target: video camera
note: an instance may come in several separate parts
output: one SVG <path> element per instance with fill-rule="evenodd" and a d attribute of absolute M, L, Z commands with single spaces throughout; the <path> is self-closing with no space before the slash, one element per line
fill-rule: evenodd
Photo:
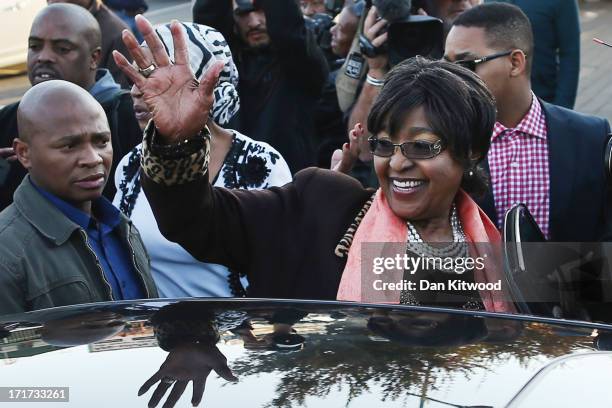
<path fill-rule="evenodd" d="M 429 16 L 418 15 L 418 10 L 421 8 L 429 14 L 433 9 L 430 4 L 431 0 L 366 0 L 366 7 L 376 6 L 380 17 L 389 20 L 387 45 L 375 48 L 365 35 L 361 34 L 359 39 L 361 52 L 366 56 L 371 58 L 386 53 L 389 57 L 389 62 L 391 66 L 418 55 L 435 59 L 441 58 L 444 53 L 444 26 L 442 20 Z"/>
<path fill-rule="evenodd" d="M 321 49 L 326 52 L 331 52 L 331 34 L 330 29 L 334 24 L 333 17 L 326 13 L 318 13 L 310 17 L 305 17 L 306 27 L 313 32 Z"/>
<path fill-rule="evenodd" d="M 329 13 L 333 16 L 335 16 L 340 13 L 343 7 L 344 1 L 345 0 L 325 0 L 325 7 L 328 13 Z"/>
<path fill-rule="evenodd" d="M 334 24 L 335 24 L 334 19 L 342 10 L 344 4 L 344 0 L 325 0 L 326 13 L 317 13 L 309 17 L 305 17 L 306 26 L 308 30 L 312 31 L 316 39 L 317 43 L 324 53 L 327 61 L 331 66 L 335 64 L 338 58 L 333 53 L 331 45 L 332 36 L 330 31 Z"/>

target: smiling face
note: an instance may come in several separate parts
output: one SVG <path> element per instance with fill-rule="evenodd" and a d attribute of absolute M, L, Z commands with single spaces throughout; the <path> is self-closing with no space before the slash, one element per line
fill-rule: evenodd
<path fill-rule="evenodd" d="M 451 155 L 448 149 L 444 149 L 439 155 L 429 159 L 410 160 L 401 153 L 401 149 L 396 148 L 394 155 L 389 158 L 374 156 L 374 165 L 380 186 L 393 212 L 399 217 L 405 220 L 417 221 L 438 220 L 448 220 L 452 203 L 461 184 L 463 173 L 463 167 Z M 441 138 L 434 134 L 422 106 L 407 113 L 404 120 L 404 125 L 396 135 L 390 135 L 383 131 L 375 136 L 381 139 L 388 139 L 397 144 L 405 142 L 422 140 L 432 142 L 437 142 Z"/>
<path fill-rule="evenodd" d="M 14 144 L 17 156 L 22 164 L 29 172 L 32 179 L 36 185 L 79 208 L 87 212 L 91 201 L 100 197 L 105 186 L 112 163 L 113 150 L 108 122 L 103 109 L 89 94 L 77 95 L 74 93 L 45 98 L 37 102 L 28 101 L 30 106 L 24 106 L 22 118 L 30 118 L 19 122 L 21 136 Z"/>
<path fill-rule="evenodd" d="M 32 85 L 36 85 L 42 82 L 55 79 L 62 79 L 73 83 L 85 89 L 89 89 L 95 81 L 95 72 L 97 68 L 100 53 L 100 49 L 91 45 L 88 34 L 84 32 L 82 22 L 74 22 L 70 14 L 57 10 L 44 10 L 38 16 L 32 25 L 28 42 L 27 66 L 28 70 L 28 77 Z"/>

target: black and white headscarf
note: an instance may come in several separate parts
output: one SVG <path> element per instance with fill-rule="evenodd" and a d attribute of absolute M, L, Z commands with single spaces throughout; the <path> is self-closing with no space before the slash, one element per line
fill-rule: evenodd
<path fill-rule="evenodd" d="M 211 116 L 216 123 L 222 126 L 227 125 L 240 108 L 239 97 L 236 88 L 238 84 L 238 72 L 233 60 L 231 51 L 223 35 L 218 31 L 210 27 L 193 23 L 181 23 L 186 35 L 190 66 L 196 78 L 200 80 L 206 71 L 215 61 L 220 60 L 225 63 L 224 68 L 220 74 L 219 82 L 214 90 L 214 101 Z M 128 155 L 128 162 L 123 167 L 123 175 L 119 184 L 118 193 L 121 198 L 119 206 L 120 210 L 129 217 L 133 209 L 137 198 L 141 190 L 139 173 L 141 157 L 141 146 L 137 145 Z M 174 47 L 170 25 L 158 26 L 155 30 L 162 42 L 171 60 L 174 60 Z"/>
<path fill-rule="evenodd" d="M 236 88 L 238 84 L 238 71 L 233 61 L 230 49 L 225 39 L 220 32 L 208 26 L 192 23 L 181 23 L 186 35 L 190 65 L 197 79 L 201 79 L 204 73 L 218 60 L 222 61 L 226 64 L 220 75 L 219 82 L 214 91 L 214 103 L 211 114 L 214 121 L 220 125 L 226 125 L 238 111 L 240 106 L 238 94 Z M 162 42 L 170 58 L 174 59 L 174 46 L 169 24 L 155 28 L 155 30 Z"/>

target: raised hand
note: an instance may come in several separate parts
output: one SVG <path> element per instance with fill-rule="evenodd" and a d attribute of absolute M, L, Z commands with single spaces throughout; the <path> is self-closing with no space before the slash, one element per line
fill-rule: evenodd
<path fill-rule="evenodd" d="M 179 22 L 173 20 L 171 27 L 175 52 L 172 62 L 161 41 L 147 19 L 139 14 L 136 18 L 136 24 L 152 54 L 153 61 L 147 59 L 133 34 L 127 30 L 123 31 L 122 38 L 137 67 L 132 66 L 120 52 L 113 51 L 114 60 L 120 69 L 130 78 L 143 94 L 143 98 L 153 116 L 153 120 L 159 135 L 164 143 L 176 143 L 194 136 L 206 126 L 214 98 L 213 92 L 224 63 L 219 61 L 206 72 L 200 84 L 191 70 L 185 34 Z"/>
<path fill-rule="evenodd" d="M 225 380 L 234 382 L 238 380 L 233 374 L 227 365 L 227 359 L 215 345 L 205 345 L 193 343 L 186 343 L 171 350 L 165 361 L 157 372 L 142 385 L 138 392 L 139 396 L 143 395 L 155 384 L 159 382 L 148 403 L 149 408 L 156 407 L 164 396 L 168 389 L 173 387 L 162 408 L 171 408 L 177 403 L 188 385 L 189 381 L 193 381 L 193 392 L 191 402 L 193 406 L 198 406 L 202 399 L 207 378 L 212 370 Z"/>
<path fill-rule="evenodd" d="M 347 174 L 351 171 L 357 159 L 364 161 L 371 160 L 371 154 L 367 148 L 367 134 L 362 126 L 359 122 L 349 133 L 349 142 L 343 145 L 342 150 L 339 149 L 333 152 L 331 163 L 331 169 L 335 171 Z"/>
<path fill-rule="evenodd" d="M 379 17 L 378 11 L 374 5 L 369 11 L 364 22 L 363 32 L 365 37 L 371 42 L 374 47 L 380 47 L 386 43 L 388 39 L 388 31 L 381 31 L 388 25 L 388 21 Z M 368 64 L 370 73 L 377 75 L 380 73 L 380 76 L 384 75 L 388 64 L 388 55 L 385 53 L 372 58 L 366 57 Z"/>

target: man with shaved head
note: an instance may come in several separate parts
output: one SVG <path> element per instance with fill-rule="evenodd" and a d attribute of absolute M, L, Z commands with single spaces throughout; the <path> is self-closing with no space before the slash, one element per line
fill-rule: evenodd
<path fill-rule="evenodd" d="M 125 22 L 104 4 L 99 0 L 47 0 L 47 4 L 64 3 L 74 4 L 81 7 L 89 12 L 95 19 L 98 23 L 102 34 L 101 44 L 100 67 L 107 68 L 115 79 L 123 88 L 127 89 L 132 86 L 130 82 L 116 65 L 111 55 L 112 51 L 116 49 L 121 51 L 126 50 L 122 40 L 122 31 L 129 28 Z"/>
<path fill-rule="evenodd" d="M 35 86 L 48 80 L 59 79 L 71 82 L 88 91 L 104 108 L 113 136 L 113 147 L 115 151 L 115 164 L 142 140 L 141 132 L 134 115 L 132 102 L 128 91 L 122 90 L 107 70 L 98 68 L 101 54 L 101 37 L 99 25 L 94 18 L 85 8 L 71 4 L 55 4 L 46 7 L 37 14 L 30 31 L 27 64 L 30 83 Z M 17 113 L 19 101 L 0 110 L 0 159 L 12 156 L 11 146 L 14 138 L 19 137 L 17 125 Z M 27 172 L 18 162 L 13 159 L 8 176 L 3 184 L 0 179 L 0 211 L 12 202 L 13 193 Z M 112 199 L 115 192 L 114 183 L 108 183 L 104 193 L 106 197 Z"/>
<path fill-rule="evenodd" d="M 0 308 L 0 315 L 65 305 L 101 301 L 157 297 L 157 291 L 149 270 L 149 259 L 137 230 L 102 194 L 105 185 L 109 179 L 113 156 L 110 128 L 104 110 L 96 100 L 82 88 L 69 82 L 53 80 L 36 85 L 25 94 L 19 106 L 17 114 L 20 137 L 14 140 L 13 146 L 18 160 L 29 172 L 15 192 L 13 204 L 0 213 Z"/>

